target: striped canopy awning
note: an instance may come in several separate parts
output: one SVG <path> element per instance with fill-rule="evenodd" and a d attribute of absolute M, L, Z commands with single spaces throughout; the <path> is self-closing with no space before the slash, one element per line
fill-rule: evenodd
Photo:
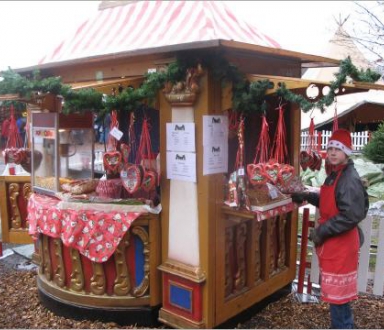
<path fill-rule="evenodd" d="M 127 4 L 101 10 L 91 17 L 78 28 L 76 32 L 61 43 L 56 49 L 41 60 L 38 65 L 49 63 L 59 62 L 109 54 L 116 54 L 124 52 L 197 42 L 215 40 L 231 40 L 245 43 L 274 48 L 281 48 L 278 43 L 251 25 L 237 17 L 220 1 L 135 1 Z"/>

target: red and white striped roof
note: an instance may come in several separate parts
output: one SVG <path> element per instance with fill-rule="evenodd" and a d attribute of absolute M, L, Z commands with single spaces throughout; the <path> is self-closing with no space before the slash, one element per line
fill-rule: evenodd
<path fill-rule="evenodd" d="M 76 32 L 61 43 L 54 51 L 43 58 L 38 64 L 43 64 L 117 53 L 203 41 L 218 40 L 230 40 L 274 48 L 281 48 L 277 42 L 261 32 L 257 28 L 238 18 L 220 1 L 136 1 L 123 6 L 118 6 L 101 10 L 81 25 Z"/>

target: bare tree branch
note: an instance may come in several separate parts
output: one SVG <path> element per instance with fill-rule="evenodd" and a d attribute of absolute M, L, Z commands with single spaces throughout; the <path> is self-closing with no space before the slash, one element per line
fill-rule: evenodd
<path fill-rule="evenodd" d="M 346 46 L 351 46 L 350 42 L 354 42 L 358 46 L 364 51 L 365 56 L 375 57 L 375 65 L 384 65 L 384 1 L 378 1 L 374 2 L 370 1 L 352 1 L 356 7 L 356 11 L 343 18 L 341 14 L 340 14 L 338 19 L 334 18 L 339 29 L 337 31 L 336 36 L 337 38 L 336 43 Z"/>

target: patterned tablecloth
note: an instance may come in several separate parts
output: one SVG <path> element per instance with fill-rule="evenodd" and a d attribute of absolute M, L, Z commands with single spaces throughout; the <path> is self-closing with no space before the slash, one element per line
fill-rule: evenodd
<path fill-rule="evenodd" d="M 103 211 L 88 209 L 64 209 L 58 207 L 60 200 L 48 196 L 36 194 L 32 194 L 28 203 L 28 209 L 29 233 L 33 238 L 37 238 L 38 232 L 54 238 L 60 238 L 65 246 L 71 247 L 77 249 L 82 254 L 91 260 L 97 262 L 105 262 L 114 252 L 119 243 L 131 225 L 133 221 L 139 217 L 142 213 L 136 212 L 110 210 L 106 203 Z"/>
<path fill-rule="evenodd" d="M 255 215 L 256 219 L 259 221 L 265 220 L 279 215 L 282 214 L 287 213 L 292 211 L 298 207 L 295 203 L 290 202 L 288 204 L 276 207 L 272 209 L 264 211 L 252 211 Z"/>

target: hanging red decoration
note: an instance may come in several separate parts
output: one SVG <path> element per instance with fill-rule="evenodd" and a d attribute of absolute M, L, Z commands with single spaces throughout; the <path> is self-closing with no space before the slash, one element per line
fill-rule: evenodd
<path fill-rule="evenodd" d="M 337 105 L 337 98 L 335 98 L 335 102 L 334 115 L 333 126 L 332 130 L 334 133 L 337 129 L 338 131 L 338 122 Z"/>
<path fill-rule="evenodd" d="M 241 117 L 239 122 L 238 129 L 238 148 L 236 156 L 235 169 L 236 170 L 243 168 L 244 168 L 244 119 L 245 118 Z"/>
<path fill-rule="evenodd" d="M 129 115 L 129 119 L 128 138 L 128 143 L 130 151 L 130 155 L 131 159 L 135 160 L 136 158 L 136 153 L 137 149 L 136 142 L 136 136 L 134 127 L 135 121 L 135 116 L 133 110 Z"/>
<path fill-rule="evenodd" d="M 131 194 L 135 193 L 140 187 L 141 186 L 143 177 L 144 171 L 143 167 L 140 165 L 130 165 L 120 173 L 121 177 L 122 183 L 125 189 Z"/>
<path fill-rule="evenodd" d="M 237 111 L 232 111 L 234 110 L 230 109 L 228 111 L 228 123 L 229 137 L 232 138 L 236 136 L 238 130 L 240 119 L 239 121 L 240 115 Z"/>
<path fill-rule="evenodd" d="M 141 135 L 140 140 L 138 153 L 136 159 L 136 164 L 142 164 L 144 169 L 143 179 L 141 187 L 144 191 L 148 192 L 152 190 L 156 187 L 157 183 L 156 163 L 155 160 L 156 159 L 155 155 L 152 151 L 152 146 L 149 129 L 149 120 L 146 118 L 144 118 L 143 122 Z"/>
<path fill-rule="evenodd" d="M 152 147 L 150 135 L 149 130 L 149 121 L 146 117 L 143 120 L 142 128 L 139 145 L 138 152 L 135 163 L 138 164 L 142 163 L 143 166 L 149 169 L 153 168 L 152 164 L 151 160 L 154 159 L 154 155 L 152 152 Z"/>
<path fill-rule="evenodd" d="M 116 151 L 117 145 L 117 140 L 112 134 L 109 134 L 107 140 L 107 151 Z M 115 110 L 114 109 L 111 113 L 111 119 L 110 130 L 109 132 L 111 133 L 114 128 L 118 129 L 119 127 L 119 123 L 117 117 L 117 111 Z"/>
<path fill-rule="evenodd" d="M 308 144 L 307 151 L 301 151 L 300 156 L 300 164 L 303 170 L 305 170 L 309 167 L 312 171 L 319 170 L 320 170 L 322 163 L 322 158 L 320 154 L 315 150 L 315 127 L 313 118 L 311 118 L 308 135 Z"/>
<path fill-rule="evenodd" d="M 120 152 L 116 151 L 109 151 L 111 152 L 106 152 L 103 156 L 103 162 L 104 168 L 107 172 L 109 174 L 115 174 L 119 172 L 121 165 L 122 160 L 122 156 Z"/>
<path fill-rule="evenodd" d="M 6 145 L 6 148 L 22 148 L 23 146 L 23 142 L 19 133 L 14 113 L 14 108 L 12 104 L 11 103 L 10 110 L 10 119 L 9 130 L 9 134 Z"/>
<path fill-rule="evenodd" d="M 266 117 L 267 116 L 263 115 L 261 117 L 262 120 L 260 137 L 258 143 L 256 147 L 256 151 L 255 156 L 253 163 L 255 164 L 260 163 L 265 163 L 268 161 L 269 157 L 270 138 L 269 137 L 269 126 L 267 122 Z"/>
<path fill-rule="evenodd" d="M 276 131 L 274 139 L 272 148 L 271 157 L 279 163 L 282 164 L 286 163 L 288 158 L 288 151 L 286 143 L 286 129 L 284 117 L 284 110 L 286 110 L 282 107 L 285 105 L 280 104 L 278 108 L 275 110 L 279 110 L 278 121 Z"/>
<path fill-rule="evenodd" d="M 129 157 L 131 150 L 131 149 L 130 145 L 125 143 L 121 143 L 120 146 L 120 151 L 122 155 L 122 159 L 124 164 L 128 164 L 129 162 Z"/>

